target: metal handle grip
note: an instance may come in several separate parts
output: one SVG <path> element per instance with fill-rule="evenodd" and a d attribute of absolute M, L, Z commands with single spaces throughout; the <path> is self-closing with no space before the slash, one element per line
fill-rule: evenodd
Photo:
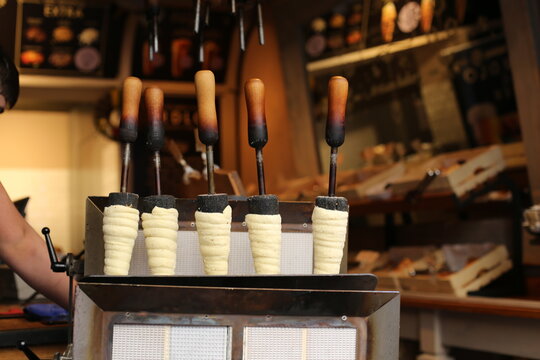
<path fill-rule="evenodd" d="M 23 352 L 29 360 L 42 360 L 29 348 L 24 340 L 21 340 L 17 342 L 17 349 Z"/>
<path fill-rule="evenodd" d="M 67 272 L 67 268 L 66 264 L 59 261 L 50 236 L 50 230 L 47 226 L 42 229 L 42 233 L 45 237 L 47 248 L 49 254 L 49 258 L 51 263 L 51 268 L 53 272 Z"/>

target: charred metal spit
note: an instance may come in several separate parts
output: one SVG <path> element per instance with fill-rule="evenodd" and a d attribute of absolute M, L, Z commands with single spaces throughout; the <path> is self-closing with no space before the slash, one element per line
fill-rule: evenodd
<path fill-rule="evenodd" d="M 238 23 L 240 46 L 241 51 L 245 51 L 246 47 L 245 20 L 245 11 L 250 7 L 254 7 L 258 34 L 260 44 L 264 46 L 265 40 L 262 6 L 262 0 L 230 0 L 230 11 L 232 15 L 236 16 Z M 194 32 L 198 35 L 199 47 L 199 62 L 204 62 L 204 54 L 203 50 L 204 44 L 204 28 L 210 26 L 210 13 L 212 1 L 217 2 L 214 0 L 196 0 L 195 4 L 194 21 Z"/>
<path fill-rule="evenodd" d="M 161 164 L 160 151 L 163 147 L 165 143 L 163 121 L 163 113 L 164 95 L 162 90 L 156 87 L 152 87 L 145 90 L 145 102 L 147 111 L 148 123 L 148 134 L 146 144 L 148 148 L 153 154 L 153 159 L 155 170 L 155 190 L 157 196 L 161 195 L 161 181 L 160 174 Z"/>
<path fill-rule="evenodd" d="M 159 52 L 159 46 L 158 25 L 160 10 L 158 3 L 158 0 L 146 0 L 146 13 L 148 25 L 148 33 L 149 55 L 149 60 L 152 61 L 154 60 L 154 55 Z"/>

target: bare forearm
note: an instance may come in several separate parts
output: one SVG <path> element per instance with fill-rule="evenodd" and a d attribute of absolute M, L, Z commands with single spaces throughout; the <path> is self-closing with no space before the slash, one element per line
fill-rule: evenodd
<path fill-rule="evenodd" d="M 18 213 L 1 184 L 0 185 L 0 257 L 4 261 L 25 281 L 32 287 L 50 299 L 65 307 L 67 307 L 69 282 L 67 276 L 61 273 L 55 273 L 51 270 L 46 246 L 43 240 Z"/>
<path fill-rule="evenodd" d="M 33 288 L 61 306 L 67 307 L 69 286 L 68 278 L 65 273 L 55 273 L 51 270 L 46 245 L 34 230 L 29 227 L 20 243 L 10 249 L 6 250 L 3 256 L 7 264 L 26 282 Z"/>

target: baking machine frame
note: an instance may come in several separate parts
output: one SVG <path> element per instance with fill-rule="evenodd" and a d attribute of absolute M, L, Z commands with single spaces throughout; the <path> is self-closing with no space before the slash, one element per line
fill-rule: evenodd
<path fill-rule="evenodd" d="M 394 291 L 374 291 L 377 281 L 374 275 L 364 274 L 312 275 L 175 276 L 103 276 L 104 246 L 102 228 L 103 210 L 107 203 L 107 197 L 91 197 L 87 199 L 84 277 L 79 279 L 76 295 L 74 316 L 73 359 L 88 359 L 113 360 L 113 326 L 121 324 L 180 326 L 227 326 L 229 331 L 228 360 L 239 360 L 244 358 L 245 327 L 300 328 L 356 328 L 356 360 L 393 360 L 398 358 L 399 330 L 399 293 Z M 314 204 L 305 202 L 281 202 L 280 207 L 283 232 L 311 233 L 311 215 Z M 194 213 L 196 209 L 196 200 L 186 199 L 176 199 L 179 212 L 179 230 L 195 231 Z M 232 231 L 247 231 L 244 219 L 248 210 L 246 200 L 230 197 L 229 204 L 233 210 Z M 346 272 L 346 246 L 341 271 Z"/>

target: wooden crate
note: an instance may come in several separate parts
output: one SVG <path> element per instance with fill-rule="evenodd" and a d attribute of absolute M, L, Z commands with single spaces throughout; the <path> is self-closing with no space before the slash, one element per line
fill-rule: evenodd
<path fill-rule="evenodd" d="M 516 143 L 503 144 L 501 147 L 506 168 L 519 168 L 526 167 L 527 165 L 524 146 L 523 142 L 514 142 Z"/>
<path fill-rule="evenodd" d="M 371 166 L 362 168 L 342 171 L 338 171 L 336 179 L 337 184 L 336 195 L 352 199 L 364 197 L 369 195 L 376 196 L 382 192 L 385 184 L 394 179 L 398 178 L 405 173 L 405 166 L 401 163 L 389 165 Z M 321 175 L 306 177 L 283 181 L 278 186 L 277 194 L 282 201 L 311 200 L 320 195 L 326 195 L 328 191 L 328 174 L 321 174 Z"/>
<path fill-rule="evenodd" d="M 439 155 L 419 165 L 408 169 L 404 176 L 392 183 L 391 188 L 394 194 L 404 195 L 417 187 L 419 183 L 424 177 L 427 169 L 439 169 L 441 173 L 429 186 L 426 191 L 431 192 L 452 192 L 457 196 L 461 196 L 489 179 L 505 169 L 505 163 L 500 146 L 493 146 L 489 147 L 478 148 Z"/>
<path fill-rule="evenodd" d="M 451 294 L 462 297 L 466 296 L 468 292 L 475 291 L 488 284 L 504 273 L 512 268 L 512 262 L 509 258 L 508 252 L 505 246 L 499 245 L 480 258 L 469 264 L 459 271 L 448 274 L 422 275 L 411 276 L 407 271 L 388 271 L 375 273 L 379 279 L 379 288 L 396 289 L 403 291 L 409 291 L 429 293 L 440 293 Z"/>
<path fill-rule="evenodd" d="M 405 173 L 405 165 L 401 162 L 396 164 L 374 167 L 371 170 L 370 176 L 357 176 L 355 181 L 351 181 L 348 183 L 344 181 L 339 185 L 336 192 L 338 196 L 342 196 L 348 199 L 368 198 L 379 198 L 384 197 L 387 185 L 393 181 L 402 177 Z M 369 169 L 362 169 L 366 174 Z"/>

